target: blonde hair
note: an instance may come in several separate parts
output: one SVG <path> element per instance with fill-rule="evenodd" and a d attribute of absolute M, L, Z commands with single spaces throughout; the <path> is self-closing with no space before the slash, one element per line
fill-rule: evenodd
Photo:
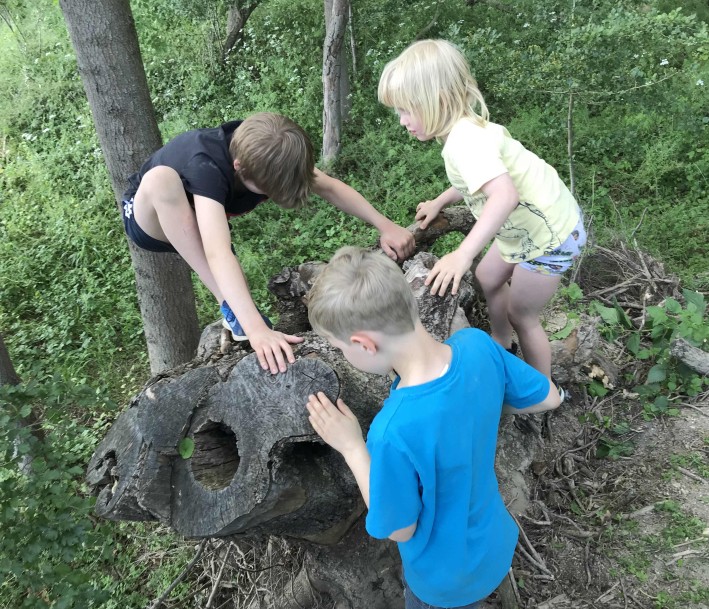
<path fill-rule="evenodd" d="M 421 40 L 407 47 L 400 55 L 385 66 L 379 82 L 378 99 L 384 105 L 409 112 L 421 121 L 426 134 L 439 139 L 447 136 L 457 121 L 468 117 L 483 126 L 489 119 L 489 112 L 466 59 L 457 47 L 445 40 Z"/>
<path fill-rule="evenodd" d="M 399 267 L 382 253 L 351 246 L 339 249 L 316 280 L 308 296 L 309 319 L 314 331 L 321 335 L 347 341 L 357 331 L 378 331 L 390 335 L 404 334 L 413 331 L 418 318 L 417 304 L 411 289 Z"/>
<path fill-rule="evenodd" d="M 257 113 L 244 120 L 235 131 L 230 143 L 229 149 L 233 160 L 239 159 L 240 167 L 239 177 L 251 181 L 280 206 L 288 209 L 300 207 L 307 201 L 315 178 L 313 146 L 308 136 L 302 128 L 289 118 L 275 113 Z"/>

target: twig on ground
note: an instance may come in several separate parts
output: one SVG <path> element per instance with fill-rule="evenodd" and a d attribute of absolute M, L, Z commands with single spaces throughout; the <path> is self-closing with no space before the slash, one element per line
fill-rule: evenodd
<path fill-rule="evenodd" d="M 704 483 L 706 482 L 706 480 L 696 474 L 685 468 L 680 466 L 676 466 L 676 468 L 679 472 L 688 477 L 699 482 Z"/>
<path fill-rule="evenodd" d="M 669 566 L 689 556 L 700 555 L 704 555 L 705 553 L 697 550 L 689 549 L 684 551 L 674 554 L 671 560 L 667 561 L 664 565 Z"/>
<path fill-rule="evenodd" d="M 593 601 L 594 604 L 600 601 L 606 597 L 610 595 L 610 594 L 614 589 L 620 585 L 620 582 L 616 582 L 615 584 L 600 596 Z"/>
<path fill-rule="evenodd" d="M 226 553 L 220 567 L 219 571 L 215 580 L 213 586 L 212 590 L 205 606 L 205 609 L 209 609 L 211 607 L 214 597 L 216 593 L 219 588 L 222 578 L 225 566 L 229 558 L 233 546 L 233 542 L 229 542 Z"/>
<path fill-rule="evenodd" d="M 158 609 L 164 602 L 176 587 L 182 582 L 198 561 L 203 553 L 206 546 L 210 539 L 203 539 L 199 545 L 196 553 L 193 558 L 182 571 L 173 581 L 158 599 L 155 600 L 149 607 L 149 609 Z"/>

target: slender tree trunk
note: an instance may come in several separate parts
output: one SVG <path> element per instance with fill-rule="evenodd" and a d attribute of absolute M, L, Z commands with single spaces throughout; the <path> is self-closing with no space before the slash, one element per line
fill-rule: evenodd
<path fill-rule="evenodd" d="M 325 0 L 325 17 L 326 31 L 323 52 L 323 142 L 322 158 L 324 167 L 328 168 L 335 160 L 340 150 L 343 115 L 342 82 L 342 64 L 347 61 L 343 49 L 343 44 L 349 9 L 349 0 Z"/>
<path fill-rule="evenodd" d="M 78 60 L 78 65 L 118 204 L 125 188 L 127 176 L 137 170 L 142 162 L 162 144 L 150 97 L 134 24 L 128 0 L 59 0 Z M 178 256 L 167 254 L 156 254 L 135 248 L 129 241 L 152 373 L 156 373 L 191 359 L 194 355 L 199 335 L 194 297 L 189 268 Z"/>
<path fill-rule="evenodd" d="M 224 61 L 232 49 L 240 42 L 243 37 L 243 30 L 249 17 L 259 4 L 261 0 L 234 0 L 228 9 L 227 20 L 227 33 L 222 52 L 222 61 Z"/>
<path fill-rule="evenodd" d="M 7 385 L 19 385 L 21 380 L 14 367 L 4 341 L 2 334 L 0 334 L 0 388 Z M 43 441 L 45 436 L 38 417 L 35 411 L 31 410 L 27 416 L 11 423 L 19 428 L 26 427 L 30 428 L 30 432 L 38 441 Z M 32 454 L 25 454 L 19 461 L 19 468 L 21 472 L 28 473 L 32 458 Z M 15 451 L 18 450 L 18 442 L 16 439 L 15 444 Z"/>
<path fill-rule="evenodd" d="M 3 337 L 0 333 L 0 387 L 7 385 L 16 385 L 20 383 L 20 379 L 16 372 L 11 360 L 3 339 Z"/>

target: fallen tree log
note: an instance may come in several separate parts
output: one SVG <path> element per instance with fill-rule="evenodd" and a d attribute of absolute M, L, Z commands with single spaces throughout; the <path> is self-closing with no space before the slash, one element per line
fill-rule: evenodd
<path fill-rule="evenodd" d="M 365 430 L 388 392 L 389 379 L 365 374 L 351 366 L 337 350 L 311 332 L 300 332 L 306 341 L 294 349 L 297 360 L 284 374 L 275 375 L 262 371 L 255 356 L 239 349 L 215 362 L 197 361 L 153 380 L 116 422 L 90 461 L 86 478 L 97 495 L 96 514 L 109 519 L 160 520 L 187 537 L 224 536 L 242 532 L 280 534 L 332 543 L 338 540 L 364 509 L 354 480 L 338 453 L 323 445 L 310 426 L 305 405 L 309 394 L 322 390 L 333 399 L 341 396 L 357 415 Z M 461 296 L 434 297 L 420 287 L 433 261 L 431 254 L 421 253 L 411 262 L 406 275 L 417 295 L 424 325 L 439 338 L 447 337 Z M 180 446 L 191 446 L 192 452 L 185 458 Z M 460 294 L 472 294 L 468 285 Z M 296 321 L 301 326 L 307 324 L 307 318 Z"/>
<path fill-rule="evenodd" d="M 308 609 L 318 605 L 317 595 L 329 596 L 337 607 L 397 608 L 403 606 L 398 557 L 394 544 L 368 538 L 361 516 L 365 508 L 354 480 L 342 457 L 321 442 L 309 425 L 305 403 L 310 392 L 323 391 L 333 399 L 341 396 L 357 415 L 365 432 L 389 390 L 389 379 L 367 374 L 353 368 L 337 350 L 311 332 L 307 317 L 307 294 L 323 264 L 309 263 L 284 270 L 269 283 L 281 310 L 280 330 L 301 335 L 305 341 L 293 349 L 297 360 L 286 373 L 273 376 L 260 368 L 255 357 L 240 345 L 224 346 L 224 334 L 218 322 L 206 329 L 200 345 L 201 358 L 151 380 L 114 424 L 93 455 L 86 476 L 97 497 L 96 514 L 114 520 L 159 520 L 188 538 L 240 535 L 277 535 L 293 540 L 303 551 L 302 590 L 290 606 Z M 513 513 L 524 510 L 528 496 L 528 469 L 542 445 L 541 426 L 516 426 L 508 416 L 500 427 L 496 468 L 503 494 Z M 417 300 L 423 325 L 438 339 L 445 339 L 453 330 L 468 324 L 465 313 L 473 298 L 472 277 L 467 274 L 457 295 L 433 296 L 423 282 L 436 258 L 422 251 L 403 267 Z M 593 353 L 587 332 L 580 328 L 562 345 L 568 361 L 580 368 L 576 352 Z M 439 235 L 450 230 L 470 230 L 462 222 L 467 213 L 448 210 L 433 224 Z"/>

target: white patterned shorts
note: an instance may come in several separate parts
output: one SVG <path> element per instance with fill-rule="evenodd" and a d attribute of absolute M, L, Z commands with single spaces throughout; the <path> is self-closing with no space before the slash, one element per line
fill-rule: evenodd
<path fill-rule="evenodd" d="M 583 215 L 568 237 L 561 245 L 550 252 L 531 260 L 518 263 L 521 267 L 533 272 L 546 275 L 561 275 L 567 271 L 578 257 L 587 240 L 587 236 L 586 231 L 583 225 Z"/>

